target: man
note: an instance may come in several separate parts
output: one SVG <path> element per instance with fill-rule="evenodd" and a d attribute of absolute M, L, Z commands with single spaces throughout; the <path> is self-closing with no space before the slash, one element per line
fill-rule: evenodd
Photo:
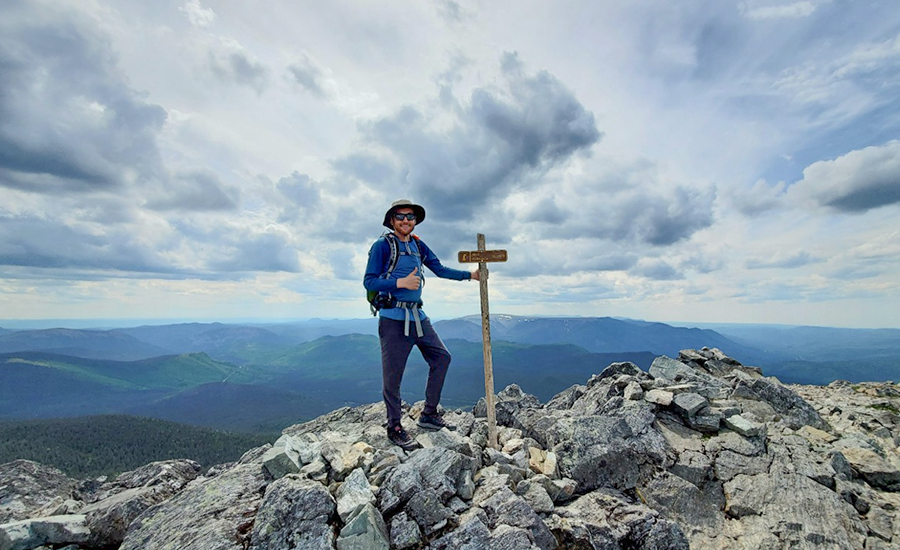
<path fill-rule="evenodd" d="M 416 444 L 401 425 L 401 383 L 407 360 L 413 346 L 418 347 L 429 367 L 425 396 L 425 407 L 417 422 L 418 426 L 429 430 L 454 429 L 445 422 L 437 410 L 445 377 L 451 360 L 451 356 L 422 309 L 423 265 L 439 277 L 456 280 L 479 280 L 478 269 L 471 272 L 444 267 L 438 258 L 412 231 L 425 220 L 425 208 L 406 200 L 397 200 L 385 214 L 383 225 L 392 231 L 378 239 L 371 247 L 363 283 L 367 290 L 379 292 L 375 303 L 379 310 L 379 333 L 382 357 L 383 395 L 387 410 L 387 428 L 390 441 L 405 449 L 415 448 Z M 388 239 L 396 239 L 397 258 L 394 269 L 390 271 L 391 257 L 391 244 Z"/>

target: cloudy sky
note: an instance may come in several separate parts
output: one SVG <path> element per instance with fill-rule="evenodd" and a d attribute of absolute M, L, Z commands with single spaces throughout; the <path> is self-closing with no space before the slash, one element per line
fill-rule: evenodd
<path fill-rule="evenodd" d="M 429 217 L 416 232 L 453 268 L 457 251 L 474 249 L 478 232 L 486 234 L 489 248 L 507 248 L 510 262 L 491 265 L 491 310 L 495 313 L 634 317 L 657 321 L 774 323 L 900 328 L 900 11 L 896 0 L 638 0 L 622 1 L 370 0 L 3 0 L 0 4 L 0 318 L 180 318 L 196 320 L 250 318 L 367 317 L 361 281 L 368 252 L 391 200 L 403 197 L 425 205 Z M 437 319 L 479 312 L 478 285 L 431 278 L 426 281 L 426 310 Z"/>

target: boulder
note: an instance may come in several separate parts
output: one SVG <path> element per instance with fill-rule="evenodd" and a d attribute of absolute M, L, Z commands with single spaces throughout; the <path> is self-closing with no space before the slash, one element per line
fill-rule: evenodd
<path fill-rule="evenodd" d="M 337 510 L 339 516 L 344 523 L 349 522 L 354 515 L 364 506 L 375 502 L 375 496 L 371 488 L 363 470 L 358 468 L 349 475 L 340 486 L 336 492 Z"/>
<path fill-rule="evenodd" d="M 274 479 L 278 479 L 288 474 L 299 472 L 303 464 L 300 459 L 299 453 L 296 448 L 293 437 L 286 435 L 282 435 L 271 448 L 267 450 L 261 459 L 265 468 Z"/>
<path fill-rule="evenodd" d="M 323 484 L 294 475 L 287 475 L 270 484 L 265 491 L 265 496 L 255 516 L 252 529 L 250 550 L 279 550 L 287 548 L 302 548 L 312 550 L 330 550 L 334 548 L 334 536 L 331 521 L 336 509 L 334 500 Z"/>
<path fill-rule="evenodd" d="M 558 459 L 556 454 L 551 451 L 547 451 L 534 447 L 528 449 L 529 455 L 528 466 L 535 474 L 543 474 L 552 479 L 559 478 L 558 467 Z"/>
<path fill-rule="evenodd" d="M 872 486 L 890 491 L 900 491 L 900 471 L 875 452 L 868 449 L 856 447 L 847 447 L 840 451 L 852 467 L 854 472 Z"/>
<path fill-rule="evenodd" d="M 377 508 L 370 504 L 366 504 L 349 524 L 345 524 L 335 545 L 338 550 L 390 550 L 391 539 L 383 518 Z M 320 548 L 313 546 L 297 545 L 293 548 Z M 322 550 L 333 547 L 322 545 Z"/>
<path fill-rule="evenodd" d="M 496 528 L 502 525 L 506 525 L 523 529 L 529 533 L 529 538 L 537 546 L 543 550 L 557 548 L 557 541 L 549 529 L 537 514 L 528 504 L 525 500 L 513 493 L 508 488 L 503 488 L 481 503 L 480 507 L 485 510 L 491 527 Z"/>
<path fill-rule="evenodd" d="M 252 520 L 263 498 L 264 491 L 270 480 L 260 463 L 238 465 L 212 478 L 197 479 L 174 497 L 146 510 L 129 527 L 120 550 L 191 550 L 228 549 L 243 550 L 243 543 L 247 539 L 253 524 Z"/>
<path fill-rule="evenodd" d="M 115 481 L 104 485 L 92 495 L 95 501 L 81 508 L 80 513 L 87 516 L 87 525 L 91 533 L 90 545 L 96 547 L 115 547 L 122 543 L 129 526 L 138 516 L 151 507 L 167 500 L 179 492 L 190 482 L 198 477 L 201 467 L 199 463 L 189 460 L 173 460 L 150 463 L 138 469 L 120 474 Z"/>
<path fill-rule="evenodd" d="M 754 437 L 760 435 L 765 429 L 765 425 L 750 420 L 738 414 L 737 414 L 724 418 L 725 425 L 729 428 L 745 437 Z"/>
<path fill-rule="evenodd" d="M 674 397 L 674 393 L 660 389 L 652 389 L 643 394 L 643 399 L 651 403 L 666 407 L 672 404 Z"/>
<path fill-rule="evenodd" d="M 617 548 L 664 548 L 668 550 L 689 550 L 689 543 L 681 528 L 675 523 L 660 517 L 658 513 L 644 505 L 632 503 L 622 494 L 610 489 L 599 489 L 580 497 L 568 505 L 555 508 L 556 516 L 547 523 L 562 548 L 590 548 L 594 549 Z"/>
<path fill-rule="evenodd" d="M 63 515 L 21 520 L 0 525 L 0 550 L 30 550 L 43 545 L 58 546 L 87 542 L 90 532 L 87 527 L 85 515 Z"/>
<path fill-rule="evenodd" d="M 862 548 L 868 530 L 849 504 L 832 491 L 802 475 L 783 472 L 774 477 L 766 474 L 740 475 L 724 484 L 725 512 L 731 518 L 740 520 L 745 530 L 779 534 L 779 540 L 787 546 L 813 545 L 831 548 Z"/>
<path fill-rule="evenodd" d="M 419 547 L 423 541 L 421 532 L 416 522 L 410 519 L 404 511 L 395 516 L 391 521 L 390 530 L 390 546 L 397 550 L 405 550 Z"/>
<path fill-rule="evenodd" d="M 73 498 L 78 482 L 70 478 L 58 469 L 27 460 L 17 460 L 0 465 L 0 524 L 37 517 L 53 515 L 56 510 L 68 500 Z"/>
<path fill-rule="evenodd" d="M 798 395 L 786 387 L 773 380 L 761 378 L 757 379 L 742 379 L 737 381 L 732 397 L 763 401 L 772 407 L 777 413 L 781 415 L 788 426 L 795 430 L 807 425 L 823 430 L 827 430 L 828 426 L 815 409 Z"/>

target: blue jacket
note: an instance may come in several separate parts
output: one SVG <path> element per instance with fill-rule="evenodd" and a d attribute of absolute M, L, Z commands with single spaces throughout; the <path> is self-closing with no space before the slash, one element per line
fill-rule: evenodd
<path fill-rule="evenodd" d="M 445 267 L 436 255 L 421 239 L 414 237 L 407 243 L 399 242 L 400 254 L 396 267 L 389 278 L 385 278 L 390 262 L 390 246 L 385 236 L 381 236 L 370 248 L 363 284 L 367 290 L 389 293 L 399 301 L 408 302 L 421 302 L 424 282 L 423 264 L 438 277 L 455 280 L 471 280 L 471 272 Z M 396 280 L 410 274 L 414 268 L 418 268 L 417 275 L 423 279 L 418 290 L 401 289 L 396 286 Z M 380 315 L 387 318 L 403 320 L 406 312 L 396 308 L 379 310 Z M 428 318 L 420 308 L 420 320 Z"/>

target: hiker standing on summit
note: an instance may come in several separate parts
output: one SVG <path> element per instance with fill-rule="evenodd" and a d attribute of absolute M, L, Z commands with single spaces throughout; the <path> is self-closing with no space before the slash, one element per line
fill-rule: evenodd
<path fill-rule="evenodd" d="M 382 359 L 383 395 L 387 410 L 387 428 L 390 441 L 405 449 L 415 448 L 416 444 L 401 425 L 401 383 L 407 360 L 413 346 L 418 347 L 429 367 L 425 393 L 425 407 L 417 422 L 418 426 L 430 430 L 455 429 L 444 421 L 438 409 L 442 389 L 451 358 L 450 353 L 434 330 L 427 316 L 422 309 L 422 290 L 425 282 L 423 267 L 427 267 L 438 277 L 456 280 L 479 280 L 478 269 L 471 272 L 445 267 L 423 241 L 413 234 L 414 228 L 425 220 L 425 208 L 406 200 L 396 200 L 385 214 L 383 225 L 391 230 L 376 241 L 370 249 L 363 285 L 375 297 L 370 301 L 379 315 L 379 332 Z"/>

